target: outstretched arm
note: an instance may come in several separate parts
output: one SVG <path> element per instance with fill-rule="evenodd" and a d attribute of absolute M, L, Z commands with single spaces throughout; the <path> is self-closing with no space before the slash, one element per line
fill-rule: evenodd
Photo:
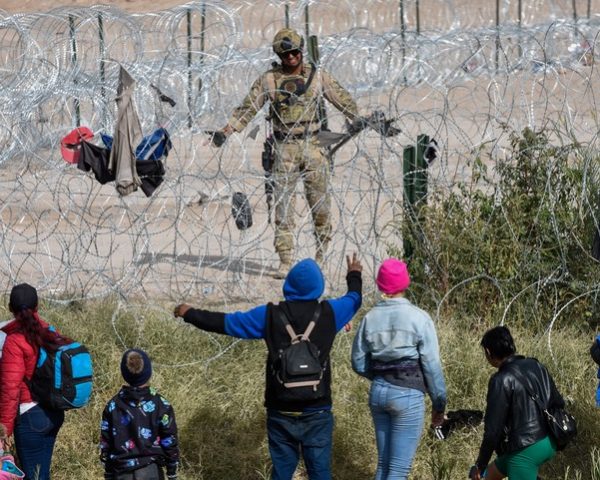
<path fill-rule="evenodd" d="M 233 112 L 229 119 L 228 124 L 224 129 L 224 133 L 231 133 L 234 131 L 238 132 L 242 130 L 247 126 L 257 113 L 265 104 L 269 98 L 269 93 L 265 89 L 263 85 L 263 78 L 265 74 L 263 74 L 253 83 L 249 92 L 242 102 Z"/>
<path fill-rule="evenodd" d="M 231 313 L 215 312 L 193 308 L 187 304 L 181 304 L 174 308 L 174 317 L 182 317 L 186 323 L 190 323 L 200 329 L 211 332 L 225 334 L 239 338 L 248 339 L 259 339 L 264 337 L 266 317 L 266 305 L 259 306 L 245 312 L 235 312 Z"/>
<path fill-rule="evenodd" d="M 210 332 L 225 334 L 225 313 L 208 311 L 209 310 L 196 309 L 187 304 L 181 304 L 175 307 L 174 312 L 174 317 L 182 317 L 186 323 L 189 323 L 202 330 Z"/>
<path fill-rule="evenodd" d="M 254 81 L 249 92 L 239 106 L 235 108 L 225 127 L 215 131 L 207 131 L 211 136 L 209 140 L 214 147 L 221 147 L 226 141 L 229 136 L 235 132 L 239 132 L 245 128 L 264 105 L 269 98 L 268 92 L 265 92 L 263 85 L 263 75 Z"/>
<path fill-rule="evenodd" d="M 332 105 L 346 116 L 349 120 L 353 121 L 359 117 L 357 104 L 348 91 L 330 74 L 327 71 L 321 70 L 321 78 L 323 95 Z"/>

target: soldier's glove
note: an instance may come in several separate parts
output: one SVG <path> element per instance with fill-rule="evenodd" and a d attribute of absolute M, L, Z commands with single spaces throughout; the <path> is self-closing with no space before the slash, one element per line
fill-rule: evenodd
<path fill-rule="evenodd" d="M 348 134 L 352 135 L 352 136 L 357 134 L 361 131 L 365 129 L 369 124 L 369 117 L 357 117 L 355 120 L 346 124 Z"/>
<path fill-rule="evenodd" d="M 390 137 L 400 134 L 401 130 L 391 125 L 394 121 L 394 119 L 389 120 L 385 118 L 385 114 L 381 111 L 374 111 L 368 119 L 368 126 L 380 134 L 385 137 Z"/>
<path fill-rule="evenodd" d="M 216 130 L 218 131 L 209 131 L 205 132 L 210 135 L 211 135 L 211 141 L 214 146 L 218 148 L 219 148 L 225 143 L 227 139 L 227 135 L 222 131 L 220 130 Z"/>

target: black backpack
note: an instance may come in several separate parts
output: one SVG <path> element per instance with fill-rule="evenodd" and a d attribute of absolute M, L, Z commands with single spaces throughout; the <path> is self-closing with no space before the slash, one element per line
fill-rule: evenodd
<path fill-rule="evenodd" d="M 318 304 L 311 320 L 303 334 L 297 334 L 292 328 L 285 312 L 281 308 L 276 309 L 278 318 L 284 325 L 292 341 L 287 347 L 279 349 L 273 365 L 274 373 L 280 387 L 278 396 L 280 400 L 288 401 L 316 399 L 321 398 L 324 394 L 322 380 L 325 368 L 319 358 L 320 352 L 317 346 L 310 340 L 310 336 L 319 318 L 322 305 Z"/>

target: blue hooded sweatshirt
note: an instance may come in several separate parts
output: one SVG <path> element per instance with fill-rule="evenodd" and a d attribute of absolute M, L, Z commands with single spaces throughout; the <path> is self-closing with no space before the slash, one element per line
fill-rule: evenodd
<path fill-rule="evenodd" d="M 289 272 L 284 282 L 283 293 L 286 301 L 297 302 L 318 300 L 323 293 L 325 285 L 324 277 L 317 263 L 311 259 L 304 259 L 296 264 Z M 267 305 L 265 304 L 244 312 L 225 313 L 224 326 L 225 333 L 235 337 L 247 339 L 262 339 L 265 335 L 267 315 Z M 327 300 L 333 311 L 335 320 L 336 331 L 341 330 L 352 318 L 361 306 L 362 298 L 360 292 L 349 290 L 344 296 L 334 299 Z"/>

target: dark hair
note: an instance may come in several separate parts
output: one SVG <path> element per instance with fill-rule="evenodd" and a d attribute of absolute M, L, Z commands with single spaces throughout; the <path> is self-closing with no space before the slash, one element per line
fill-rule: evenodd
<path fill-rule="evenodd" d="M 498 326 L 486 331 L 481 340 L 481 345 L 483 348 L 488 350 L 492 358 L 499 359 L 503 359 L 515 353 L 516 349 L 513 338 L 508 328 L 504 326 Z"/>
<path fill-rule="evenodd" d="M 14 315 L 19 324 L 19 330 L 25 337 L 28 343 L 37 349 L 43 347 L 54 352 L 58 347 L 73 342 L 69 338 L 63 337 L 56 332 L 48 329 L 43 326 L 37 313 L 38 301 L 38 297 L 36 289 L 32 286 L 26 283 L 22 283 L 14 286 L 11 291 L 9 301 L 9 309 Z"/>
<path fill-rule="evenodd" d="M 37 312 L 29 308 L 25 308 L 19 311 L 13 311 L 14 315 L 20 326 L 19 330 L 25 337 L 28 343 L 38 349 L 42 347 L 48 350 L 53 351 L 57 350 L 60 346 L 72 343 L 72 340 L 46 328 L 41 324 Z"/>

